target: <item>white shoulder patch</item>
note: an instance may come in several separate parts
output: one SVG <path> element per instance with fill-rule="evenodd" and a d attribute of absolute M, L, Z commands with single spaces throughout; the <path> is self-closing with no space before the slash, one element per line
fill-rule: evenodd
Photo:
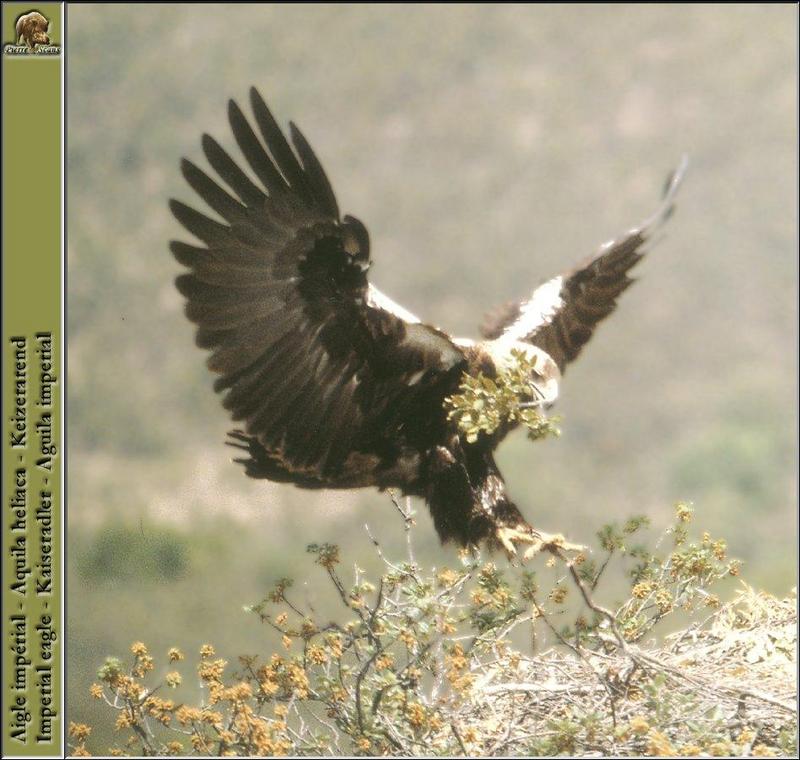
<path fill-rule="evenodd" d="M 538 287 L 533 293 L 530 299 L 522 304 L 519 318 L 508 328 L 503 337 L 512 340 L 519 340 L 530 334 L 540 327 L 550 322 L 559 309 L 564 305 L 560 293 L 563 281 L 563 276 L 557 276 Z"/>
<path fill-rule="evenodd" d="M 381 292 L 374 286 L 374 285 L 369 284 L 367 295 L 367 302 L 369 306 L 383 310 L 393 314 L 400 319 L 406 322 L 414 324 L 420 323 L 420 319 Z"/>

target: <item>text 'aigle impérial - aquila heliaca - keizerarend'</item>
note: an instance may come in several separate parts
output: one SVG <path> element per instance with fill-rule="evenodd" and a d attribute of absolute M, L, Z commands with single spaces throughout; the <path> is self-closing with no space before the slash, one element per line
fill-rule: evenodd
<path fill-rule="evenodd" d="M 668 178 L 660 208 L 643 223 L 604 245 L 581 265 L 540 285 L 527 300 L 501 308 L 483 325 L 483 340 L 456 339 L 399 306 L 368 281 L 371 258 L 368 231 L 359 219 L 341 214 L 331 184 L 305 137 L 293 123 L 286 138 L 255 88 L 249 91 L 255 129 L 234 100 L 228 103 L 229 122 L 249 174 L 207 133 L 201 147 L 217 179 L 184 159 L 182 173 L 191 187 L 223 221 L 217 221 L 174 199 L 170 204 L 175 217 L 201 243 L 171 242 L 172 253 L 190 271 L 177 277 L 177 287 L 186 299 L 186 316 L 197 325 L 196 345 L 211 351 L 207 366 L 217 375 L 214 387 L 239 428 L 230 433 L 229 443 L 242 451 L 238 459 L 249 476 L 315 489 L 377 487 L 425 498 L 440 539 L 466 546 L 484 544 L 526 557 L 560 539 L 532 529 L 508 494 L 492 453 L 509 431 L 522 423 L 534 430 L 547 428 L 545 412 L 556 402 L 561 375 L 591 337 L 598 323 L 613 311 L 618 297 L 632 282 L 627 273 L 642 257 L 647 241 L 670 214 L 686 161 Z"/>

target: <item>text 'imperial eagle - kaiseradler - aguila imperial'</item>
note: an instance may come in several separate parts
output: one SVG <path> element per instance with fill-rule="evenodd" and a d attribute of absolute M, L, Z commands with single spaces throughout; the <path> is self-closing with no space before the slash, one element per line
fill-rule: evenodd
<path fill-rule="evenodd" d="M 519 410 L 542 415 L 556 402 L 561 375 L 594 333 L 596 325 L 614 310 L 618 296 L 633 282 L 628 276 L 656 228 L 669 216 L 685 163 L 669 178 L 660 208 L 647 221 L 603 246 L 583 264 L 540 285 L 526 301 L 501 308 L 483 329 L 484 340 L 457 339 L 422 321 L 379 291 L 368 279 L 371 258 L 367 228 L 355 217 L 341 214 L 330 181 L 301 131 L 290 122 L 288 142 L 258 91 L 250 89 L 254 127 L 234 100 L 227 105 L 231 129 L 245 161 L 240 164 L 209 135 L 202 135 L 203 152 L 216 177 L 184 159 L 181 168 L 188 183 L 222 221 L 218 221 L 174 199 L 170 204 L 175 217 L 200 243 L 171 242 L 171 251 L 188 272 L 178 277 L 176 286 L 186 298 L 186 315 L 197 326 L 196 345 L 211 351 L 207 366 L 217 375 L 214 387 L 239 428 L 231 432 L 229 443 L 243 451 L 239 461 L 249 476 L 315 489 L 390 488 L 427 500 L 440 540 L 468 546 L 484 543 L 514 555 L 521 548 L 527 556 L 554 539 L 530 526 L 508 494 L 492 454 L 505 435 L 526 418 Z M 452 402 L 476 379 L 490 388 L 521 368 L 524 373 L 513 410 L 499 422 L 466 432 Z"/>

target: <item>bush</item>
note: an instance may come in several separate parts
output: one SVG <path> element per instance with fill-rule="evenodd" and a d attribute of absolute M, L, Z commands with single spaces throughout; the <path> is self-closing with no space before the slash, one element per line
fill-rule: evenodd
<path fill-rule="evenodd" d="M 734 600 L 724 606 L 710 589 L 724 577 L 739 575 L 739 564 L 726 558 L 725 542 L 705 534 L 690 540 L 691 506 L 678 504 L 674 525 L 664 532 L 652 552 L 629 542 L 647 523 L 640 517 L 598 532 L 598 561 L 553 549 L 545 563 L 557 571 L 556 581 L 542 586 L 536 571 L 503 568 L 465 551 L 456 567 L 422 569 L 413 555 L 413 516 L 408 505 L 394 500 L 407 533 L 407 555 L 401 560 L 387 558 L 378 542 L 370 536 L 385 568 L 380 577 L 369 578 L 355 565 L 352 581 L 345 582 L 339 548 L 330 544 L 308 546 L 309 554 L 324 573 L 346 616 L 342 622 L 322 620 L 295 600 L 290 579 L 280 579 L 263 600 L 246 611 L 281 633 L 284 651 L 262 657 L 242 656 L 234 669 L 207 645 L 200 650 L 196 670 L 201 685 L 195 704 L 179 703 L 166 695 L 183 681 L 183 652 L 173 647 L 156 678 L 156 660 L 141 641 L 133 644 L 128 662 L 109 657 L 100 669 L 91 695 L 109 705 L 122 738 L 111 754 L 176 755 L 582 755 L 793 755 L 796 726 L 794 695 L 795 605 L 742 588 Z M 594 600 L 610 561 L 619 561 L 628 575 L 629 597 L 610 611 Z M 657 624 L 679 611 L 693 612 L 697 621 L 656 645 L 641 643 Z M 89 755 L 91 728 L 72 723 L 72 755 Z M 522 632 L 544 651 L 524 654 L 513 641 Z M 580 605 L 570 610 L 571 594 Z"/>

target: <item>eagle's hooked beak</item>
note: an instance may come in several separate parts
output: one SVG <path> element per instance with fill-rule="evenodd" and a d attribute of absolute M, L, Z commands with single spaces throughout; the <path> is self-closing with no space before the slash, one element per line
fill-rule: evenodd
<path fill-rule="evenodd" d="M 539 408 L 543 411 L 547 411 L 553 406 L 553 402 L 549 400 L 540 388 L 535 383 L 531 382 L 529 386 L 531 390 L 532 401 L 524 402 L 520 402 L 518 406 L 522 409 L 533 408 Z"/>

